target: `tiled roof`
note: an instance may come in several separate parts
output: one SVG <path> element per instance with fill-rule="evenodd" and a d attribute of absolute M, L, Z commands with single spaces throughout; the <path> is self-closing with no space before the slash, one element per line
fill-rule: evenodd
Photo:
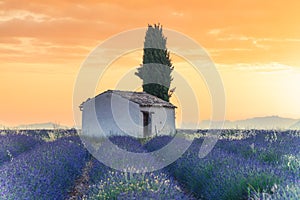
<path fill-rule="evenodd" d="M 143 92 L 122 91 L 119 90 L 108 90 L 105 92 L 101 94 L 108 93 L 112 93 L 118 95 L 122 97 L 138 104 L 141 106 L 154 106 L 163 107 L 176 108 L 176 106 L 157 97 L 147 93 Z"/>

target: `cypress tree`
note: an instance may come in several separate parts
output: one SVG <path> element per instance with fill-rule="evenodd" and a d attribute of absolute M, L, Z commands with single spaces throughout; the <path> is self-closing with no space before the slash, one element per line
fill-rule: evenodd
<path fill-rule="evenodd" d="M 136 75 L 143 80 L 143 91 L 147 93 L 155 96 L 169 102 L 169 98 L 174 90 L 169 91 L 170 86 L 173 79 L 171 75 L 174 68 L 171 61 L 169 52 L 166 47 L 167 38 L 163 34 L 162 27 L 159 23 L 158 25 L 154 24 L 154 26 L 148 24 L 148 28 L 146 32 L 144 44 L 143 55 L 143 63 L 137 70 Z"/>

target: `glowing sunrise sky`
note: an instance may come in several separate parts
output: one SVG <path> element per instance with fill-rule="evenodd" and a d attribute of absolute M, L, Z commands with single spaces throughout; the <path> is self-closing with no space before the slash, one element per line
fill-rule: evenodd
<path fill-rule="evenodd" d="M 0 124 L 12 125 L 47 122 L 51 121 L 70 126 L 74 125 L 72 106 L 72 98 L 75 81 L 82 62 L 95 47 L 110 37 L 123 31 L 142 27 L 159 22 L 166 28 L 178 31 L 192 38 L 205 48 L 217 67 L 223 82 L 226 96 L 226 119 L 233 120 L 262 116 L 278 115 L 283 117 L 300 118 L 300 1 L 296 0 L 279 1 L 259 0 L 253 0 L 173 1 L 169 3 L 150 1 L 48 1 L 27 0 L 5 1 L 0 1 L 0 89 L 1 93 L 0 104 Z M 111 69 L 118 74 L 114 81 L 108 73 L 96 91 L 100 92 L 109 89 L 116 85 L 116 80 L 133 67 L 142 63 L 142 52 L 136 51 L 114 62 Z M 200 120 L 209 119 L 211 106 L 209 102 L 209 94 L 201 90 L 205 85 L 194 88 L 198 95 L 203 101 L 199 102 L 201 113 Z M 185 72 L 188 63 L 176 55 L 172 55 L 174 66 L 178 73 L 182 73 L 189 78 L 192 84 L 197 84 L 191 73 Z M 138 77 L 132 77 L 138 82 Z"/>

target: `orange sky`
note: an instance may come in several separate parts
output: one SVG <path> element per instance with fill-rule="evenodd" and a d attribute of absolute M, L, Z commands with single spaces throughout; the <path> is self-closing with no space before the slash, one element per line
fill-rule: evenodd
<path fill-rule="evenodd" d="M 168 3 L 157 1 L 84 1 L 52 1 L 48 3 L 34 0 L 14 1 L 0 1 L 0 89 L 1 93 L 0 116 L 0 124 L 11 125 L 51 121 L 73 126 L 72 95 L 75 80 L 81 64 L 91 50 L 107 38 L 126 30 L 147 26 L 147 24 L 160 22 L 164 27 L 182 32 L 195 40 L 205 48 L 215 63 L 223 81 L 226 94 L 226 119 L 232 120 L 243 119 L 256 116 L 277 115 L 294 118 L 300 118 L 299 90 L 300 84 L 300 2 L 296 0 L 284 1 L 239 0 L 215 1 L 175 1 Z M 174 65 L 179 67 L 185 63 L 174 55 Z M 204 109 L 201 119 L 209 119 L 209 111 Z M 210 107 L 206 100 L 200 107 Z M 131 65 L 138 66 L 141 60 Z"/>

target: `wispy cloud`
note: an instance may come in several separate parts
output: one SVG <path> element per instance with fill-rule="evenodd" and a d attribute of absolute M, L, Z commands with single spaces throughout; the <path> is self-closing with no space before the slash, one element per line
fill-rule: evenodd
<path fill-rule="evenodd" d="M 228 35 L 224 35 L 221 37 L 217 38 L 217 40 L 222 41 L 231 41 L 235 40 L 244 41 L 249 41 L 260 42 L 300 42 L 300 38 L 263 38 L 248 36 L 237 34 L 226 34 Z"/>
<path fill-rule="evenodd" d="M 249 48 L 210 48 L 209 47 L 208 52 L 212 54 L 217 53 L 228 52 L 232 52 L 233 50 L 233 52 L 237 51 L 235 52 L 248 51 L 253 51 L 253 49 Z"/>
<path fill-rule="evenodd" d="M 54 19 L 49 16 L 44 14 L 41 14 L 35 13 L 25 10 L 10 10 L 6 11 L 2 10 L 1 12 L 0 10 L 0 22 L 8 21 L 16 19 L 23 20 L 32 20 L 38 22 L 48 21 L 52 19 Z"/>
<path fill-rule="evenodd" d="M 184 16 L 184 13 L 182 12 L 173 12 L 171 13 L 173 16 L 182 17 Z"/>
<path fill-rule="evenodd" d="M 210 35 L 219 35 L 221 31 L 220 29 L 212 29 L 208 31 L 207 34 Z"/>
<path fill-rule="evenodd" d="M 279 63 L 275 62 L 271 62 L 271 63 L 248 63 L 228 64 L 216 64 L 217 68 L 220 70 L 224 70 L 229 71 L 227 70 L 234 71 L 252 72 L 267 73 L 279 72 L 288 71 L 292 71 L 298 68 L 297 66 L 292 66 Z"/>
<path fill-rule="evenodd" d="M 69 60 L 76 60 L 83 57 L 85 55 L 90 51 L 90 48 L 82 45 L 61 45 L 44 40 L 39 39 L 32 37 L 14 37 L 12 42 L 2 42 L 0 49 L 0 54 L 1 62 L 8 63 L 33 63 L 33 54 L 34 56 L 34 62 L 43 63 L 49 63 L 49 61 L 54 62 L 61 62 Z"/>
<path fill-rule="evenodd" d="M 207 33 L 207 35 L 218 36 L 222 34 L 220 33 L 224 33 L 226 29 L 222 28 L 217 28 L 213 29 L 210 29 Z"/>
<path fill-rule="evenodd" d="M 233 51 L 238 50 L 243 51 L 247 49 L 253 49 L 269 50 L 279 45 L 294 45 L 298 43 L 300 43 L 300 37 L 263 37 L 253 36 L 246 34 L 241 34 L 239 29 L 231 27 L 226 27 L 228 28 L 219 28 L 211 29 L 207 31 L 207 35 L 214 37 L 217 42 L 223 42 L 223 43 L 231 46 L 236 45 L 237 47 L 228 48 L 224 48 L 220 47 L 219 51 L 215 48 L 214 54 L 216 51 L 220 52 L 229 51 Z M 243 48 L 239 48 L 242 44 Z M 218 44 L 221 45 L 223 44 Z"/>

